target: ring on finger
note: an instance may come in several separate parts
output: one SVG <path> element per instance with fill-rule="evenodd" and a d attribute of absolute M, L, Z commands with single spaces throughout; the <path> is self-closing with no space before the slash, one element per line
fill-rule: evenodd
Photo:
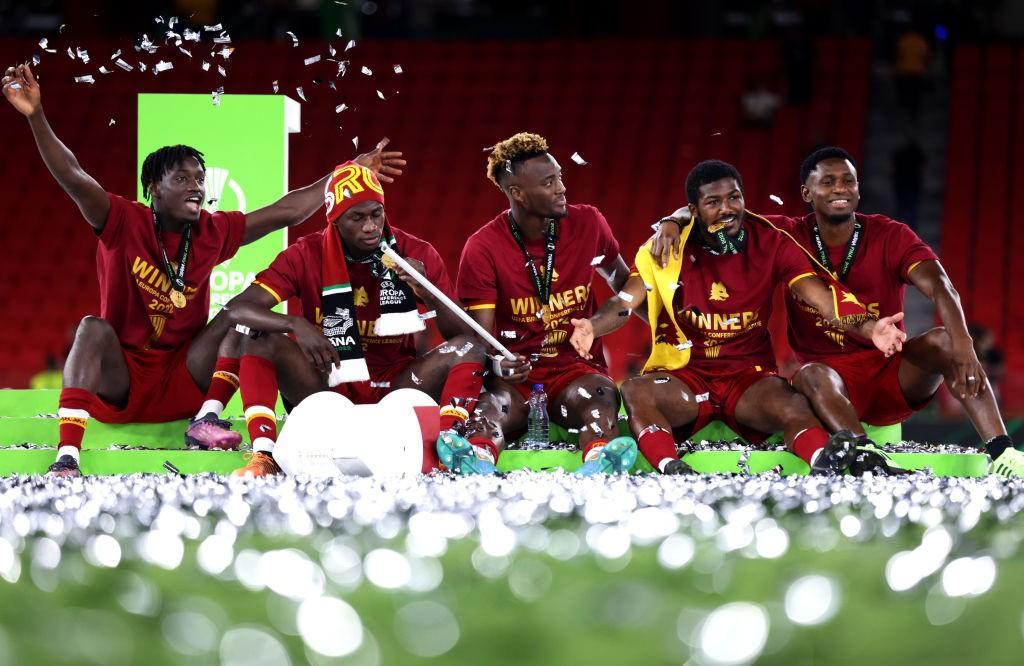
<path fill-rule="evenodd" d="M 968 376 L 967 379 L 969 381 L 975 381 L 976 379 L 976 377 L 974 376 Z"/>

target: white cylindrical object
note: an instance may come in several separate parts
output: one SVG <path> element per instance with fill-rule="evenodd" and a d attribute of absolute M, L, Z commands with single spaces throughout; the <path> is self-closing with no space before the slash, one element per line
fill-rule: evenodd
<path fill-rule="evenodd" d="M 509 360 L 515 360 L 516 356 L 494 337 L 490 332 L 485 330 L 462 309 L 415 269 L 403 258 L 389 246 L 385 243 L 381 243 L 380 247 L 381 251 L 424 287 L 436 298 L 468 325 L 489 344 L 495 349 L 500 352 Z"/>

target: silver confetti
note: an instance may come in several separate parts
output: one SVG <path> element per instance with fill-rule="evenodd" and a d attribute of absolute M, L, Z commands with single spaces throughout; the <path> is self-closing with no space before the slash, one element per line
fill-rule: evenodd
<path fill-rule="evenodd" d="M 38 44 L 41 49 L 46 50 L 48 49 L 48 38 L 43 37 L 39 40 Z"/>
<path fill-rule="evenodd" d="M 186 49 L 182 47 L 179 47 L 179 51 L 189 58 L 190 58 L 191 60 L 192 56 L 191 52 Z"/>
<path fill-rule="evenodd" d="M 783 200 L 778 196 L 774 194 L 771 194 L 769 198 L 770 198 L 770 200 L 779 205 L 783 205 Z"/>
<path fill-rule="evenodd" d="M 600 411 L 596 408 L 591 411 L 591 414 L 594 419 L 600 418 Z"/>
<path fill-rule="evenodd" d="M 343 35 L 342 30 L 339 28 L 337 28 L 335 33 L 337 37 L 342 37 Z"/>
<path fill-rule="evenodd" d="M 475 345 L 471 342 L 466 342 L 459 348 L 454 351 L 458 357 L 462 357 L 472 349 Z"/>
<path fill-rule="evenodd" d="M 347 44 L 344 50 L 347 51 L 356 46 L 356 41 L 354 40 L 350 40 Z"/>
<path fill-rule="evenodd" d="M 403 73 L 403 69 L 401 65 L 397 64 L 393 66 L 393 69 L 395 74 L 401 74 Z"/>
<path fill-rule="evenodd" d="M 584 159 L 578 152 L 574 152 L 571 156 L 571 160 L 578 165 L 585 165 L 588 163 Z"/>
<path fill-rule="evenodd" d="M 709 393 L 705 392 L 706 393 L 697 394 L 695 397 L 695 401 L 698 403 L 704 402 L 709 400 Z"/>
<path fill-rule="evenodd" d="M 507 339 L 516 339 L 517 336 L 515 330 L 504 330 L 500 332 L 501 337 Z"/>
<path fill-rule="evenodd" d="M 275 94 L 279 92 L 279 84 L 277 80 L 272 81 L 272 87 L 273 91 Z"/>
<path fill-rule="evenodd" d="M 372 76 L 373 73 L 372 70 L 364 65 L 364 66 L 361 67 L 361 73 L 368 76 Z"/>
<path fill-rule="evenodd" d="M 76 53 L 78 57 L 82 62 L 87 64 L 89 62 L 90 58 L 88 51 L 80 47 L 76 47 Z"/>
<path fill-rule="evenodd" d="M 587 390 L 582 387 L 578 387 L 577 392 L 582 398 L 587 399 L 591 399 L 591 394 Z"/>
<path fill-rule="evenodd" d="M 414 372 L 410 371 L 410 373 L 411 381 L 416 385 L 420 385 L 422 382 Z"/>
<path fill-rule="evenodd" d="M 565 405 L 561 405 L 560 407 L 560 411 L 563 418 L 568 418 L 568 411 L 566 406 Z"/>
<path fill-rule="evenodd" d="M 222 32 L 218 37 L 213 38 L 212 42 L 215 44 L 227 44 L 232 42 L 231 37 L 226 32 Z"/>
<path fill-rule="evenodd" d="M 722 322 L 723 325 L 731 325 L 740 323 L 741 319 L 737 317 L 734 317 L 727 319 Z"/>
<path fill-rule="evenodd" d="M 164 71 L 170 70 L 174 67 L 173 63 L 165 61 L 158 61 L 153 68 L 154 73 L 158 73 Z"/>
<path fill-rule="evenodd" d="M 389 381 L 380 382 L 370 381 L 369 383 L 370 387 L 375 388 L 391 388 L 391 382 Z"/>
<path fill-rule="evenodd" d="M 224 67 L 218 64 L 217 69 L 218 73 L 223 77 L 226 77 L 227 73 Z"/>
<path fill-rule="evenodd" d="M 359 136 L 355 136 L 352 140 L 353 145 L 355 149 L 358 149 L 359 140 Z"/>
<path fill-rule="evenodd" d="M 101 66 L 99 69 L 99 73 L 103 74 L 107 74 L 112 73 L 113 70 L 111 70 L 105 67 L 106 66 Z"/>
<path fill-rule="evenodd" d="M 199 42 L 201 37 L 201 33 L 197 31 L 192 30 L 186 27 L 183 32 L 183 37 L 185 41 Z"/>
<path fill-rule="evenodd" d="M 379 90 L 377 90 L 376 93 L 378 97 L 382 100 L 384 100 L 386 99 L 382 92 Z"/>
<path fill-rule="evenodd" d="M 682 351 L 693 347 L 693 343 L 691 340 L 687 340 L 674 346 L 676 350 Z"/>
<path fill-rule="evenodd" d="M 133 66 L 122 59 L 118 58 L 115 62 L 115 66 L 116 65 L 125 71 L 133 71 Z"/>
<path fill-rule="evenodd" d="M 316 55 L 311 57 L 304 59 L 304 65 L 309 66 L 320 61 L 322 56 Z"/>
<path fill-rule="evenodd" d="M 109 120 L 108 127 L 110 126 L 114 126 L 116 122 L 114 118 L 110 118 Z"/>
<path fill-rule="evenodd" d="M 205 61 L 204 60 L 201 64 L 201 68 L 205 71 L 209 71 L 210 67 L 210 63 Z"/>
<path fill-rule="evenodd" d="M 298 47 L 299 43 L 299 39 L 297 37 L 294 33 L 290 31 L 286 31 L 286 34 L 290 36 L 293 42 L 293 47 Z"/>
<path fill-rule="evenodd" d="M 590 266 L 599 266 L 604 261 L 605 255 L 597 255 L 590 261 Z"/>
<path fill-rule="evenodd" d="M 653 380 L 655 384 L 664 384 L 669 382 L 671 378 L 665 377 L 657 377 Z"/>
<path fill-rule="evenodd" d="M 230 58 L 233 53 L 235 49 L 230 47 L 225 47 L 215 53 L 219 55 L 226 60 Z"/>
<path fill-rule="evenodd" d="M 204 26 L 204 31 L 211 32 L 218 32 L 223 30 L 222 25 L 219 23 L 212 26 Z"/>
<path fill-rule="evenodd" d="M 329 44 L 328 47 L 328 51 L 330 56 L 332 57 L 336 55 L 336 50 L 333 46 Z"/>
<path fill-rule="evenodd" d="M 428 320 L 437 317 L 437 314 L 436 310 L 430 310 L 419 314 L 419 318 L 422 320 Z"/>
<path fill-rule="evenodd" d="M 212 102 L 213 106 L 220 106 L 221 102 L 221 96 L 223 93 L 223 87 L 211 92 Z"/>
<path fill-rule="evenodd" d="M 91 75 L 84 75 L 86 76 L 74 77 L 74 81 L 77 83 L 95 84 L 95 78 Z"/>
<path fill-rule="evenodd" d="M 631 303 L 634 299 L 632 295 L 624 291 L 619 291 L 616 296 L 622 301 L 626 303 Z"/>
<path fill-rule="evenodd" d="M 302 101 L 306 101 L 304 94 L 303 88 L 300 86 L 296 88 L 296 92 L 298 96 Z"/>

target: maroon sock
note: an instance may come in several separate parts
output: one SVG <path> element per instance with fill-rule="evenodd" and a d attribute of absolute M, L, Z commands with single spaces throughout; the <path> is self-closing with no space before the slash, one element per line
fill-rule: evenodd
<path fill-rule="evenodd" d="M 278 387 L 276 372 L 273 362 L 265 358 L 252 355 L 246 355 L 241 358 L 239 369 L 239 376 L 242 400 L 250 438 L 255 450 L 257 438 L 266 438 L 272 442 L 276 441 L 277 429 L 275 408 L 277 400 Z"/>
<path fill-rule="evenodd" d="M 76 388 L 63 388 L 60 394 L 58 405 L 59 429 L 59 447 L 70 446 L 81 449 L 82 443 L 89 414 L 88 410 L 93 404 L 95 397 L 92 393 L 84 389 Z"/>
<path fill-rule="evenodd" d="M 239 387 L 240 358 L 219 357 L 216 363 L 209 388 L 206 395 L 206 400 L 215 400 L 226 405 Z"/>
<path fill-rule="evenodd" d="M 660 471 L 660 462 L 667 458 L 679 459 L 674 439 L 671 433 L 659 427 L 651 426 L 642 431 L 637 440 L 638 448 L 651 466 Z"/>
<path fill-rule="evenodd" d="M 603 447 L 608 443 L 606 439 L 602 438 L 597 438 L 589 442 L 582 447 L 582 459 L 586 462 L 588 453 L 593 449 L 597 447 Z"/>
<path fill-rule="evenodd" d="M 460 421 L 464 422 L 474 409 L 482 388 L 484 366 L 479 362 L 464 362 L 455 365 L 449 370 L 448 375 L 442 390 L 439 402 L 442 411 L 440 427 L 442 431 L 450 429 Z M 449 408 L 453 406 L 460 407 L 465 410 L 465 415 Z"/>
<path fill-rule="evenodd" d="M 829 438 L 829 434 L 824 429 L 815 427 L 806 429 L 797 434 L 790 446 L 791 450 L 799 457 L 809 464 L 814 453 L 825 446 Z"/>

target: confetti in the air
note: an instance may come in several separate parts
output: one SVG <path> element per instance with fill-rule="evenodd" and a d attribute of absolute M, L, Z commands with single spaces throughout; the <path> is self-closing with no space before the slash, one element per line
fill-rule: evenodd
<path fill-rule="evenodd" d="M 302 101 L 306 101 L 304 94 L 303 88 L 300 86 L 296 88 L 296 92 L 299 97 Z"/>
<path fill-rule="evenodd" d="M 354 138 L 353 136 L 352 142 L 354 146 L 355 149 L 358 149 L 359 140 L 359 136 L 355 136 Z"/>
<path fill-rule="evenodd" d="M 73 60 L 75 59 L 75 55 L 71 48 L 69 47 L 68 47 L 66 52 L 67 52 L 68 57 Z"/>
<path fill-rule="evenodd" d="M 770 200 L 779 205 L 783 205 L 783 200 L 778 196 L 774 194 L 770 194 Z"/>
<path fill-rule="evenodd" d="M 272 87 L 273 91 L 275 94 L 279 92 L 279 83 L 276 79 L 272 83 Z"/>
<path fill-rule="evenodd" d="M 410 371 L 411 379 L 414 384 L 419 385 L 423 382 L 421 381 L 415 373 Z"/>
<path fill-rule="evenodd" d="M 99 69 L 99 73 L 103 74 L 107 74 L 112 73 L 113 70 L 106 68 L 106 66 L 101 66 Z"/>
<path fill-rule="evenodd" d="M 235 49 L 232 47 L 225 47 L 218 51 L 217 50 L 217 55 L 222 56 L 226 60 L 230 57 Z"/>
<path fill-rule="evenodd" d="M 376 93 L 378 97 L 382 100 L 384 100 L 386 99 L 382 92 L 379 90 L 377 90 Z"/>
<path fill-rule="evenodd" d="M 133 71 L 133 66 L 122 59 L 118 58 L 115 62 L 115 66 L 116 65 L 125 71 Z"/>
<path fill-rule="evenodd" d="M 209 71 L 210 67 L 210 63 L 205 61 L 203 61 L 201 65 L 201 68 L 205 71 Z"/>
<path fill-rule="evenodd" d="M 116 120 L 114 118 L 110 118 L 108 124 L 108 128 L 109 126 L 113 126 L 116 124 Z"/>
<path fill-rule="evenodd" d="M 292 32 L 290 31 L 286 31 L 286 34 L 290 36 L 293 42 L 293 47 L 298 47 L 299 45 L 299 40 L 296 35 Z"/>
<path fill-rule="evenodd" d="M 140 71 L 144 72 L 147 71 L 147 67 L 145 63 L 140 61 L 138 65 L 140 70 Z"/>
<path fill-rule="evenodd" d="M 590 265 L 593 266 L 598 266 L 604 261 L 605 255 L 597 255 L 591 260 Z"/>
<path fill-rule="evenodd" d="M 304 65 L 309 66 L 321 60 L 321 55 L 316 55 L 311 57 L 304 59 Z"/>
<path fill-rule="evenodd" d="M 585 165 L 588 163 L 584 159 L 578 152 L 574 152 L 571 156 L 571 160 L 578 165 Z"/>
<path fill-rule="evenodd" d="M 38 43 L 39 47 L 44 50 L 48 50 L 48 39 L 44 37 L 44 38 L 40 39 Z"/>
<path fill-rule="evenodd" d="M 342 37 L 343 35 L 342 30 L 339 28 L 337 28 L 335 33 L 337 37 Z"/>
<path fill-rule="evenodd" d="M 428 320 L 437 317 L 437 313 L 436 310 L 429 310 L 418 315 L 421 320 Z"/>
<path fill-rule="evenodd" d="M 91 75 L 84 75 L 86 76 L 74 77 L 74 81 L 77 83 L 95 84 L 95 78 Z"/>
<path fill-rule="evenodd" d="M 89 63 L 90 57 L 88 51 L 77 46 L 76 50 L 77 56 L 81 59 L 83 63 Z"/>
<path fill-rule="evenodd" d="M 401 74 L 403 73 L 403 69 L 401 65 L 400 64 L 396 64 L 393 68 L 395 74 Z"/>
<path fill-rule="evenodd" d="M 336 113 L 340 113 L 346 110 L 348 107 L 345 103 L 341 103 L 343 104 L 340 104 L 335 107 L 335 111 Z"/>
<path fill-rule="evenodd" d="M 183 36 L 185 41 L 199 42 L 201 37 L 201 33 L 197 31 L 192 30 L 186 27 L 183 32 Z"/>
<path fill-rule="evenodd" d="M 364 66 L 361 67 L 361 73 L 368 76 L 372 76 L 373 73 L 372 70 L 364 65 Z"/>
<path fill-rule="evenodd" d="M 217 70 L 220 75 L 224 77 L 228 76 L 224 67 L 220 65 L 217 65 Z"/>
<path fill-rule="evenodd" d="M 213 43 L 218 44 L 227 44 L 232 42 L 231 37 L 226 32 L 222 32 L 219 36 L 213 38 Z"/>
<path fill-rule="evenodd" d="M 154 73 L 158 73 L 164 71 L 170 70 L 174 67 L 173 63 L 165 61 L 158 61 L 156 65 L 153 68 Z"/>
<path fill-rule="evenodd" d="M 350 40 L 347 44 L 344 50 L 347 51 L 356 46 L 356 41 L 354 40 Z"/>
<path fill-rule="evenodd" d="M 178 47 L 180 52 L 184 54 L 186 56 L 191 59 L 193 57 L 192 56 L 191 52 L 186 49 L 182 47 Z"/>
<path fill-rule="evenodd" d="M 204 31 L 211 32 L 218 32 L 223 30 L 222 26 L 219 22 L 218 24 L 211 26 L 204 26 Z"/>

